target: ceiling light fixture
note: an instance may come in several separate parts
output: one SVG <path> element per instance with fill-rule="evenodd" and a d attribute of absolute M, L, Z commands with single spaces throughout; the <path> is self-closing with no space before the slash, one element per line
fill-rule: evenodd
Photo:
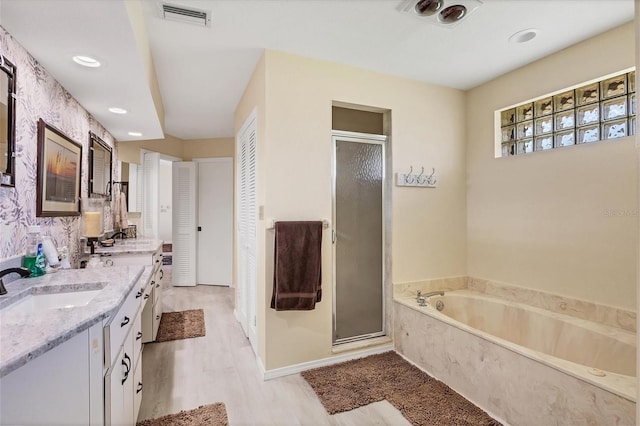
<path fill-rule="evenodd" d="M 122 108 L 116 107 L 110 107 L 108 110 L 113 113 L 116 114 L 126 114 L 127 112 L 127 110 Z"/>
<path fill-rule="evenodd" d="M 140 132 L 128 132 L 128 134 L 129 136 L 138 137 L 142 136 L 142 133 Z"/>
<path fill-rule="evenodd" d="M 96 68 L 101 66 L 100 62 L 94 58 L 84 55 L 77 55 L 72 57 L 72 60 L 78 64 L 82 66 L 93 68 Z"/>
<path fill-rule="evenodd" d="M 444 0 L 419 0 L 415 5 L 414 9 L 415 13 L 421 16 L 431 16 L 439 11 L 443 7 Z"/>
<path fill-rule="evenodd" d="M 510 36 L 508 40 L 511 43 L 524 43 L 529 41 L 535 38 L 538 33 L 538 29 L 526 29 L 517 32 Z"/>
<path fill-rule="evenodd" d="M 438 18 L 440 22 L 446 24 L 450 24 L 455 23 L 461 20 L 466 16 L 467 12 L 467 8 L 463 5 L 458 4 L 447 7 L 439 13 Z"/>

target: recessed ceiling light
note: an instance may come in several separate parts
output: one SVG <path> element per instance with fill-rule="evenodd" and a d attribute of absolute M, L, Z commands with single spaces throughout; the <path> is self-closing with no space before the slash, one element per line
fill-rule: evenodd
<path fill-rule="evenodd" d="M 127 112 L 127 110 L 122 108 L 116 107 L 112 107 L 108 109 L 111 112 L 115 114 L 126 114 Z"/>
<path fill-rule="evenodd" d="M 443 7 L 444 0 L 419 0 L 415 5 L 414 9 L 415 13 L 421 16 L 431 16 L 439 11 Z"/>
<path fill-rule="evenodd" d="M 508 39 L 510 43 L 524 43 L 529 41 L 533 39 L 537 36 L 538 30 L 536 29 L 527 29 L 516 32 L 512 35 Z"/>
<path fill-rule="evenodd" d="M 467 13 L 467 8 L 463 5 L 457 4 L 459 5 L 453 5 L 446 8 L 439 13 L 438 17 L 439 21 L 445 24 L 450 24 L 455 23 L 459 21 L 465 17 Z"/>
<path fill-rule="evenodd" d="M 77 55 L 72 57 L 73 61 L 80 65 L 93 68 L 100 67 L 100 62 L 94 58 L 84 55 Z"/>
<path fill-rule="evenodd" d="M 128 135 L 131 136 L 138 137 L 142 136 L 142 133 L 140 132 L 128 132 Z"/>

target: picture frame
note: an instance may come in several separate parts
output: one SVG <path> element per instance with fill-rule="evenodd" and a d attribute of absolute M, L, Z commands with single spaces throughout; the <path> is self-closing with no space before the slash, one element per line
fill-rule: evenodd
<path fill-rule="evenodd" d="M 46 123 L 42 118 L 38 120 L 37 140 L 38 144 L 37 153 L 36 215 L 38 217 L 80 216 L 80 200 L 82 153 L 82 145 L 74 141 L 59 130 Z"/>

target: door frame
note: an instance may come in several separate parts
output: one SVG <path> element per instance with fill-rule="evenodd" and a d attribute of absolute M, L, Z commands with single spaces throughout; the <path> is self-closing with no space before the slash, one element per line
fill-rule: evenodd
<path fill-rule="evenodd" d="M 332 346 L 338 346 L 344 344 L 387 335 L 387 278 L 386 264 L 387 252 L 386 248 L 387 208 L 387 151 L 388 136 L 356 132 L 332 130 L 332 168 L 331 172 L 332 196 L 332 222 L 333 226 L 332 235 Z M 337 141 L 373 144 L 381 145 L 382 151 L 382 182 L 381 186 L 382 194 L 382 227 L 381 231 L 382 239 L 381 261 L 382 265 L 381 276 L 382 296 L 382 331 L 336 340 L 336 301 L 337 275 L 336 267 L 337 263 L 336 250 L 336 189 L 337 167 Z"/>

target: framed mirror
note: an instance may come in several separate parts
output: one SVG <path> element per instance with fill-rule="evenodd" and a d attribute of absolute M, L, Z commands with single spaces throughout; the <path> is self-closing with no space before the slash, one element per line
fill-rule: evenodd
<path fill-rule="evenodd" d="M 108 146 L 105 142 L 92 132 L 89 135 L 89 193 L 91 197 L 95 196 L 110 197 L 111 189 L 112 151 L 112 148 Z"/>
<path fill-rule="evenodd" d="M 0 185 L 5 186 L 15 186 L 15 103 L 16 69 L 15 65 L 8 60 L 2 55 L 0 55 L 0 159 Z"/>

